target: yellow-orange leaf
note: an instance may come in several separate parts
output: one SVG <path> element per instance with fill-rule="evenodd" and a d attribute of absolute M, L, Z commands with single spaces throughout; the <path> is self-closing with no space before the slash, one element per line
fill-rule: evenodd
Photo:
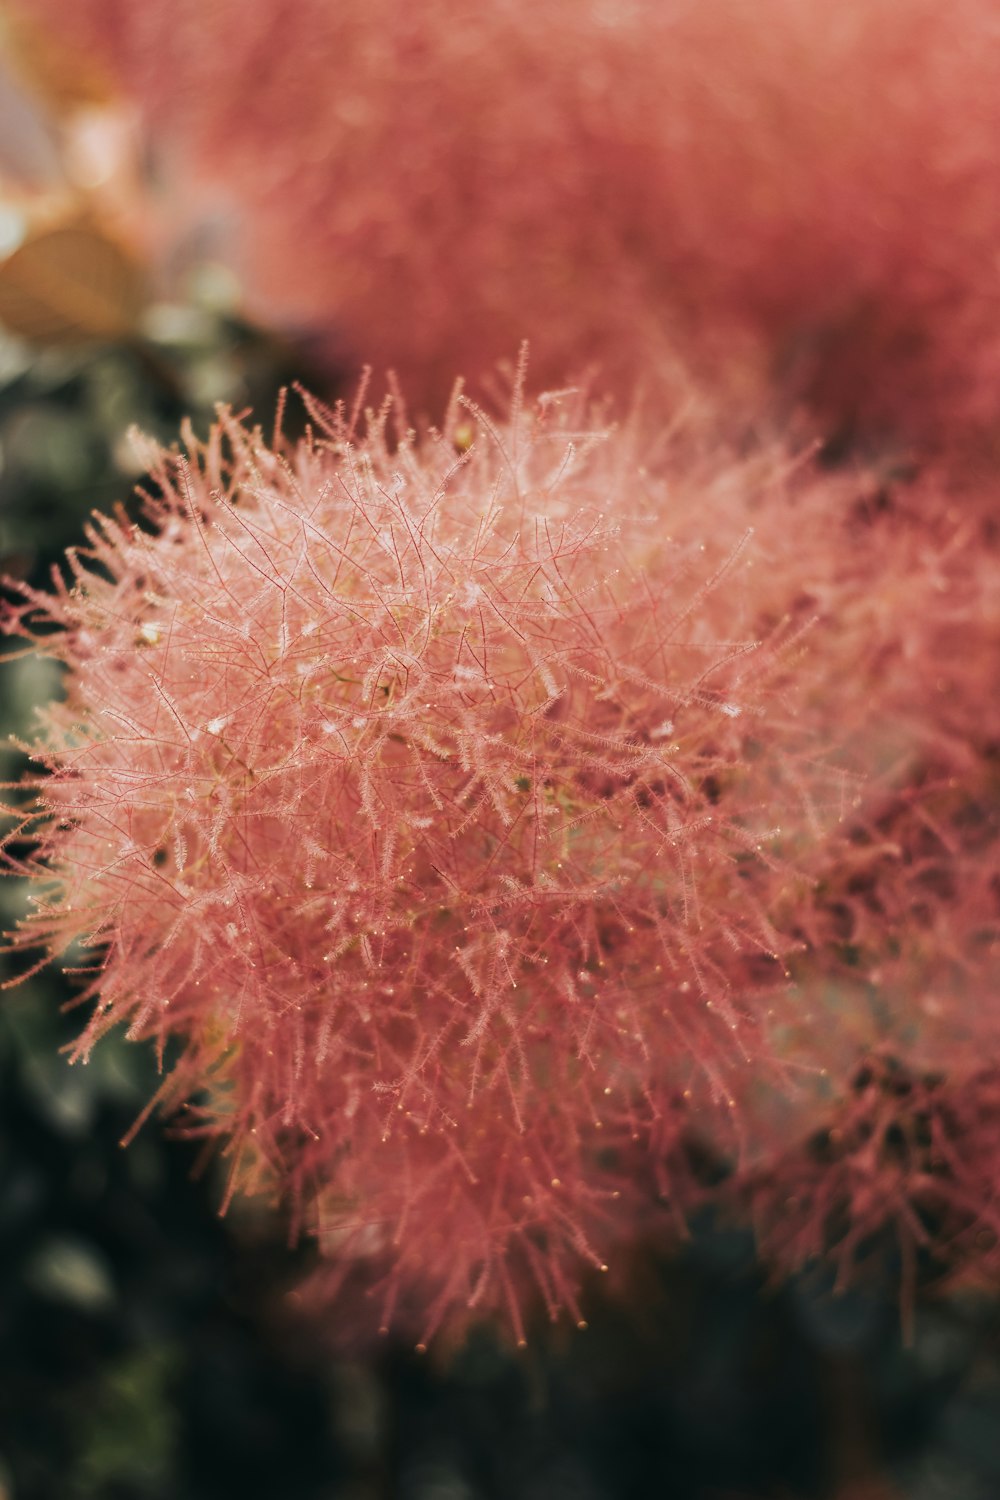
<path fill-rule="evenodd" d="M 0 266 L 0 321 L 10 332 L 39 343 L 64 344 L 120 339 L 134 334 L 145 300 L 140 269 L 124 250 L 92 224 L 76 223 L 45 230 L 27 239 Z"/>

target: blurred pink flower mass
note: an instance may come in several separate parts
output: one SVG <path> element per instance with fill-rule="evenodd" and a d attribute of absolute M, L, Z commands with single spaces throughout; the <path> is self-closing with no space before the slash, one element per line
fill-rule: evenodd
<path fill-rule="evenodd" d="M 382 0 L 354 7 L 317 0 L 286 6 L 168 0 L 137 6 L 98 0 L 31 0 L 30 19 L 100 56 L 143 115 L 160 187 L 179 215 L 228 224 L 226 255 L 243 276 L 251 306 L 320 337 L 341 369 L 396 368 L 416 410 L 437 412 L 457 371 L 475 380 L 530 336 L 537 383 L 558 383 L 596 359 L 605 381 L 627 389 L 677 341 L 715 378 L 744 366 L 810 398 L 833 426 L 943 447 L 967 429 L 992 431 L 1000 353 L 1000 286 L 995 255 L 1000 232 L 1000 30 L 989 0 L 961 0 L 945 9 L 933 0 L 701 0 L 508 0 L 491 6 Z"/>

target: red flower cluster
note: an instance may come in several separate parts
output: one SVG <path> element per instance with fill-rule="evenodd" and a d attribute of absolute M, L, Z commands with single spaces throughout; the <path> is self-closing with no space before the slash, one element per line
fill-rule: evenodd
<path fill-rule="evenodd" d="M 386 442 L 384 411 L 357 446 L 345 416 L 313 408 L 318 433 L 295 448 L 271 448 L 229 419 L 185 456 L 160 456 L 146 529 L 99 517 L 54 597 L 26 591 L 18 627 L 60 626 L 41 643 L 69 668 L 67 701 L 50 710 L 41 760 L 36 907 L 19 940 L 57 955 L 82 942 L 98 959 L 85 994 L 97 1002 L 79 1052 L 122 1020 L 133 1037 L 181 1038 L 185 1049 L 163 1092 L 174 1103 L 197 1096 L 201 1127 L 232 1141 L 234 1188 L 266 1175 L 321 1212 L 324 1232 L 352 1254 L 394 1256 L 391 1284 L 431 1281 L 442 1307 L 508 1302 L 515 1325 L 526 1275 L 555 1307 L 573 1306 L 578 1262 L 603 1263 L 608 1200 L 629 1187 L 610 1157 L 663 1134 L 685 1098 L 733 1115 L 749 1058 L 760 1072 L 778 1061 L 767 1041 L 790 940 L 772 918 L 796 876 L 773 848 L 822 779 L 807 761 L 816 752 L 772 695 L 786 675 L 783 621 L 763 641 L 744 638 L 745 550 L 735 526 L 717 547 L 694 542 L 664 478 L 641 475 L 625 439 L 579 429 L 579 412 L 555 399 L 524 416 L 500 429 L 476 409 L 419 444 Z"/>
<path fill-rule="evenodd" d="M 515 0 L 479 7 L 449 0 L 372 0 L 361 7 L 306 0 L 290 5 L 161 0 L 139 6 L 107 0 L 30 0 L 27 18 L 98 52 L 143 116 L 170 214 L 209 221 L 244 278 L 253 307 L 319 334 L 341 367 L 396 368 L 411 401 L 436 414 L 457 371 L 477 379 L 528 335 L 534 344 L 536 381 L 555 384 L 596 358 L 606 380 L 628 388 L 677 341 L 713 374 L 744 361 L 815 400 L 826 419 L 871 434 L 896 429 L 918 445 L 954 440 L 957 430 L 992 428 L 1000 357 L 1000 297 L 995 248 L 1000 236 L 1000 37 L 991 0 L 843 0 L 615 0 Z"/>
<path fill-rule="evenodd" d="M 920 1255 L 932 1257 L 942 1271 L 974 1261 L 995 1266 L 1000 1245 L 1000 1207 L 997 1200 L 997 1162 L 1000 1157 L 1000 1084 L 993 1066 L 955 1087 L 940 1074 L 912 1075 L 890 1055 L 875 1053 L 858 1068 L 830 1123 L 760 1174 L 750 1176 L 744 1187 L 765 1254 L 780 1268 L 798 1270 L 827 1258 L 836 1266 L 839 1286 L 846 1286 L 864 1258 L 893 1252 L 900 1262 L 904 1311 L 911 1315 Z"/>

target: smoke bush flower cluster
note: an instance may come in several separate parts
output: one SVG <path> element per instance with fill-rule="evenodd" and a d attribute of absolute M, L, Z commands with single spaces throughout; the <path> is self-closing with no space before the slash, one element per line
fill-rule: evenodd
<path fill-rule="evenodd" d="M 957 1087 L 937 1072 L 913 1075 L 890 1054 L 876 1052 L 854 1072 L 848 1095 L 832 1120 L 768 1170 L 748 1177 L 745 1189 L 761 1243 L 772 1262 L 785 1269 L 799 1270 L 827 1258 L 836 1266 L 839 1284 L 846 1287 L 863 1256 L 887 1250 L 886 1235 L 901 1265 L 905 1310 L 911 1313 L 920 1254 L 932 1256 L 944 1270 L 974 1262 L 995 1264 L 1000 1237 L 1000 1215 L 996 1200 L 996 1166 L 1000 1145 L 1000 1092 L 995 1067 L 983 1069 Z"/>
<path fill-rule="evenodd" d="M 138 6 L 95 0 L 32 0 L 27 18 L 98 53 L 141 113 L 168 192 L 168 214 L 230 223 L 229 248 L 257 308 L 320 333 L 338 364 L 395 369 L 420 411 L 439 412 L 456 371 L 476 379 L 529 335 L 540 386 L 599 358 L 605 379 L 628 387 L 677 339 L 717 377 L 724 364 L 749 365 L 809 393 L 829 422 L 875 434 L 893 428 L 921 447 L 992 425 L 997 371 L 1000 35 L 990 0 L 850 0 L 832 7 L 823 0 L 622 0 L 519 0 L 478 8 L 443 0 L 375 0 L 362 7 L 303 0 L 296 7 L 173 0 Z"/>
<path fill-rule="evenodd" d="M 608 1158 L 671 1136 L 677 1111 L 692 1100 L 733 1119 L 749 1057 L 769 1069 L 768 1036 L 791 942 L 771 917 L 796 874 L 771 847 L 817 777 L 804 736 L 777 712 L 781 755 L 750 754 L 785 668 L 780 624 L 764 642 L 741 636 L 741 534 L 715 551 L 669 532 L 671 506 L 661 481 L 648 496 L 621 440 L 605 442 L 555 399 L 499 428 L 475 409 L 472 447 L 456 406 L 440 434 L 387 444 L 384 410 L 357 444 L 346 417 L 313 407 L 317 433 L 287 450 L 224 418 L 207 445 L 157 458 L 145 528 L 99 516 L 53 597 L 25 590 L 17 628 L 61 627 L 41 643 L 70 668 L 67 701 L 49 710 L 40 781 L 36 908 L 19 939 L 52 955 L 88 948 L 97 962 L 84 994 L 96 1003 L 79 1052 L 123 1020 L 133 1037 L 178 1038 L 184 1049 L 162 1092 L 173 1103 L 191 1100 L 190 1128 L 226 1135 L 233 1156 L 232 1187 L 277 1181 L 346 1253 L 390 1260 L 387 1299 L 429 1277 L 440 1308 L 507 1303 L 518 1331 L 524 1282 L 573 1311 L 579 1265 L 603 1265 L 610 1204 L 629 1184 Z"/>
<path fill-rule="evenodd" d="M 776 1109 L 760 1122 L 764 1141 L 757 1161 L 737 1174 L 736 1199 L 751 1209 L 763 1251 L 779 1268 L 795 1269 L 830 1254 L 843 1284 L 888 1238 L 901 1268 L 904 1309 L 910 1309 L 918 1271 L 961 1273 L 974 1264 L 994 1275 L 997 1267 L 996 996 L 1000 973 L 1000 760 L 1000 716 L 992 696 L 981 691 L 1000 674 L 1000 569 L 989 519 L 974 519 L 966 498 L 950 504 L 940 479 L 926 478 L 858 497 L 854 505 L 820 497 L 828 519 L 798 511 L 796 568 L 819 617 L 808 712 L 826 744 L 836 744 L 863 778 L 858 800 L 837 832 L 817 844 L 811 899 L 799 903 L 793 920 L 804 945 L 794 965 L 803 1002 L 799 1055 L 826 1069 L 810 1104 Z M 772 523 L 781 510 L 768 500 Z M 824 616 L 836 624 L 823 634 Z"/>
<path fill-rule="evenodd" d="M 961 1087 L 996 1046 L 997 711 L 974 690 L 998 665 L 998 567 L 974 512 L 934 508 L 924 483 L 890 485 L 873 512 L 870 480 L 828 475 L 762 446 L 741 458 L 694 418 L 657 437 L 646 413 L 618 431 L 596 427 L 581 396 L 558 392 L 525 411 L 520 378 L 506 422 L 458 400 L 423 439 L 395 426 L 390 403 L 365 419 L 309 401 L 313 431 L 296 445 L 222 417 L 207 443 L 149 456 L 155 481 L 142 525 L 98 516 L 51 594 L 23 588 L 7 622 L 69 668 L 67 700 L 47 710 L 35 807 L 7 841 L 9 865 L 35 882 L 35 909 L 15 941 L 75 965 L 94 1008 L 79 1054 L 115 1024 L 178 1052 L 158 1096 L 191 1134 L 219 1138 L 230 1159 L 229 1191 L 276 1190 L 326 1253 L 310 1291 L 325 1301 L 360 1269 L 378 1326 L 407 1326 L 421 1339 L 499 1307 L 519 1338 L 534 1301 L 581 1319 L 580 1277 L 605 1263 L 658 1198 L 682 1213 L 691 1187 L 685 1151 L 691 1128 L 743 1168 L 763 1241 L 787 1261 L 788 1202 L 809 1203 L 786 1143 L 824 1115 L 831 1085 L 892 1048 Z M 839 1169 L 816 1180 L 819 1203 L 865 1201 L 847 1244 L 926 1189 L 920 1173 L 875 1198 Z M 815 1210 L 793 1242 L 799 1255 L 820 1249 L 830 1212 Z M 984 1247 L 963 1230 L 965 1258 Z"/>

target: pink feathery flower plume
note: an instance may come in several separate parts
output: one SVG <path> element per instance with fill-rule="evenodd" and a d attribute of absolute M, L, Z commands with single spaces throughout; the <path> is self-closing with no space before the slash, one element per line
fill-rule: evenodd
<path fill-rule="evenodd" d="M 908 1066 L 886 1049 L 875 1049 L 862 1060 L 849 1078 L 849 1088 L 820 1126 L 737 1184 L 751 1215 L 767 1261 L 785 1273 L 818 1264 L 833 1265 L 841 1289 L 871 1261 L 888 1252 L 898 1257 L 902 1311 L 910 1326 L 921 1256 L 940 1275 L 975 1267 L 996 1273 L 1000 1243 L 1000 1079 L 994 1059 L 957 1078 Z"/>
<path fill-rule="evenodd" d="M 975 506 L 944 504 L 938 484 L 829 473 L 744 438 L 729 452 L 717 424 L 635 418 L 605 432 L 571 391 L 524 404 L 521 375 L 505 421 L 456 398 L 441 426 L 417 439 L 396 404 L 361 416 L 308 401 L 313 430 L 297 445 L 221 417 L 207 442 L 156 456 L 143 524 L 99 516 L 48 594 L 21 588 L 7 624 L 67 666 L 67 699 L 46 712 L 34 806 L 6 841 L 8 866 L 33 881 L 34 907 L 14 942 L 76 965 L 93 1008 L 78 1054 L 118 1023 L 177 1052 L 158 1097 L 192 1134 L 219 1139 L 231 1160 L 228 1194 L 262 1188 L 281 1194 L 324 1252 L 311 1292 L 326 1300 L 359 1274 L 371 1292 L 372 1322 L 420 1337 L 499 1311 L 520 1340 L 533 1304 L 581 1319 L 580 1282 L 649 1219 L 657 1196 L 682 1211 L 690 1183 L 681 1139 L 693 1129 L 731 1159 L 769 1255 L 791 1263 L 846 1241 L 844 1263 L 873 1225 L 896 1224 L 919 1246 L 920 1205 L 932 1200 L 958 1259 L 983 1251 L 968 1205 L 1000 1177 L 989 1068 L 998 1055 L 997 705 L 981 688 L 1000 673 L 1000 564 Z M 890 1055 L 903 1058 L 917 1094 L 867 1085 L 856 1100 L 859 1058 L 881 1079 Z M 820 1127 L 850 1143 L 819 1163 L 788 1148 Z M 898 1163 L 897 1129 L 943 1142 L 932 1155 Z"/>
<path fill-rule="evenodd" d="M 379 1323 L 399 1317 L 426 1341 L 441 1323 L 501 1308 L 520 1339 L 524 1306 L 536 1298 L 579 1317 L 580 1274 L 604 1263 L 640 1208 L 630 1158 L 645 1150 L 669 1195 L 669 1153 L 683 1118 L 696 1113 L 729 1140 L 739 1139 L 743 1092 L 784 1067 L 770 1038 L 789 996 L 785 957 L 800 944 L 778 921 L 800 883 L 793 859 L 835 778 L 816 767 L 816 749 L 795 718 L 786 621 L 759 639 L 744 634 L 752 541 L 738 515 L 702 539 L 687 485 L 644 470 L 634 434 L 593 431 L 573 394 L 545 397 L 525 412 L 518 383 L 510 419 L 499 425 L 473 404 L 453 403 L 440 432 L 387 434 L 387 406 L 366 420 L 308 402 L 314 429 L 295 446 L 222 416 L 207 442 L 155 458 L 144 523 L 98 515 L 50 594 L 23 588 L 9 624 L 67 666 L 67 699 L 46 711 L 35 809 L 7 844 L 9 865 L 34 881 L 34 908 L 14 940 L 47 960 L 69 955 L 95 1008 L 76 1050 L 82 1057 L 110 1026 L 181 1049 L 159 1095 L 195 1133 L 221 1137 L 232 1159 L 230 1192 L 262 1185 L 284 1191 L 334 1260 L 333 1280 L 363 1260 L 381 1276 Z"/>
<path fill-rule="evenodd" d="M 995 1274 L 1000 1260 L 1000 1114 L 997 1101 L 1000 971 L 1000 707 L 988 685 L 1000 680 L 1000 563 L 990 518 L 928 474 L 915 483 L 843 479 L 837 494 L 812 483 L 786 499 L 772 495 L 757 525 L 758 542 L 794 530 L 795 570 L 771 553 L 769 579 L 798 577 L 803 596 L 792 607 L 815 611 L 806 712 L 816 735 L 862 775 L 858 799 L 834 834 L 818 841 L 809 865 L 815 883 L 790 922 L 804 943 L 793 967 L 803 1004 L 785 1044 L 818 1069 L 812 1100 L 772 1101 L 755 1117 L 757 1158 L 736 1174 L 736 1195 L 755 1221 L 763 1256 L 784 1271 L 829 1257 L 843 1283 L 869 1259 L 890 1251 L 900 1269 L 904 1313 L 910 1314 L 918 1270 L 960 1274 L 972 1264 Z"/>
<path fill-rule="evenodd" d="M 142 115 L 174 220 L 204 215 L 229 226 L 227 255 L 243 276 L 250 304 L 266 318 L 290 321 L 319 336 L 340 368 L 395 368 L 419 410 L 438 411 L 457 368 L 477 377 L 529 333 L 536 347 L 536 379 L 551 383 L 597 359 L 606 381 L 627 389 L 679 339 L 714 375 L 744 363 L 815 402 L 828 426 L 940 448 L 993 427 L 999 357 L 1000 295 L 995 248 L 1000 236 L 1000 35 L 990 0 L 844 0 L 682 0 L 511 0 L 488 6 L 457 6 L 453 0 L 374 0 L 363 6 L 153 0 L 140 6 L 104 0 L 31 0 L 29 18 L 101 55 Z"/>

